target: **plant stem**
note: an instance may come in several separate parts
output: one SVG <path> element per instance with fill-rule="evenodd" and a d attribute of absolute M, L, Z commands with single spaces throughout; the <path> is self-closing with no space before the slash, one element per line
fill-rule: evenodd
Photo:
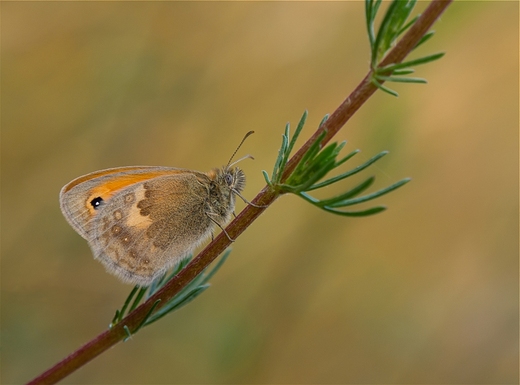
<path fill-rule="evenodd" d="M 321 143 L 321 147 L 328 143 L 355 113 L 368 99 L 378 88 L 370 82 L 371 73 L 369 72 L 361 82 L 355 89 L 341 104 L 331 115 L 326 121 L 298 151 L 289 161 L 286 165 L 282 179 L 282 183 L 289 176 L 309 148 L 325 130 L 326 134 Z M 433 24 L 450 4 L 453 0 L 433 0 L 414 25 L 407 31 L 403 37 L 381 62 L 379 67 L 384 67 L 390 64 L 396 64 L 402 62 L 405 58 L 421 39 L 430 29 Z"/>
<path fill-rule="evenodd" d="M 232 243 L 222 231 L 205 249 L 161 289 L 110 329 L 104 332 L 28 383 L 32 385 L 41 384 L 54 384 L 67 376 L 128 336 L 125 327 L 132 332 L 139 326 L 157 300 L 161 300 L 157 306 L 157 310 L 197 276 Z M 368 99 L 378 89 L 370 81 L 370 72 L 328 119 L 296 153 L 287 164 L 282 178 L 282 182 L 287 179 L 308 149 L 322 132 L 326 130 L 326 134 L 321 144 L 322 146 L 332 139 L 350 118 Z M 380 66 L 401 62 L 449 5 L 452 0 L 433 0 L 417 21 L 383 60 Z M 256 207 L 249 205 L 235 218 L 225 230 L 234 240 L 270 205 L 271 205 L 281 193 L 274 191 L 270 186 L 265 186 L 252 202 L 260 207 Z"/>

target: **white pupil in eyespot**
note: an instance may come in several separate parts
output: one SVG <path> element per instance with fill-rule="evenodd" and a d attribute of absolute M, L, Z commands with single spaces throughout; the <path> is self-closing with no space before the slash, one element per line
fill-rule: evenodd
<path fill-rule="evenodd" d="M 101 197 L 97 197 L 92 200 L 91 201 L 90 203 L 94 209 L 96 209 L 103 203 L 103 199 Z"/>

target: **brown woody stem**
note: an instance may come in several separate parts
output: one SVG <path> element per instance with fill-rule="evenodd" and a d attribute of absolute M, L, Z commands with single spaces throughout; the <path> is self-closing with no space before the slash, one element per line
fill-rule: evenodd
<path fill-rule="evenodd" d="M 41 384 L 54 384 L 67 376 L 128 336 L 125 330 L 125 325 L 131 333 L 136 330 L 145 318 L 156 301 L 160 299 L 157 310 L 171 299 L 197 276 L 231 244 L 230 240 L 222 231 L 207 247 L 161 289 L 112 328 L 104 332 L 28 383 L 32 385 Z M 321 144 L 322 146 L 332 139 L 350 118 L 368 99 L 378 89 L 370 81 L 370 72 L 356 88 L 341 104 L 330 117 L 297 152 L 289 161 L 285 168 L 282 181 L 286 180 L 308 149 L 320 134 L 326 130 L 326 135 Z M 433 0 L 417 21 L 381 62 L 380 66 L 401 62 L 449 5 L 452 0 Z M 259 193 L 252 202 L 256 205 L 265 207 L 256 207 L 249 205 L 234 219 L 226 229 L 231 238 L 235 239 L 271 204 L 276 200 L 280 193 L 273 190 L 270 186 L 266 186 Z"/>

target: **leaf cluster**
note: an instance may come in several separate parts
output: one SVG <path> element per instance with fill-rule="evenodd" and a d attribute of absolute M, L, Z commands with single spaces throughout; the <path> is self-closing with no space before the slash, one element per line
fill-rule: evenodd
<path fill-rule="evenodd" d="M 193 300 L 210 287 L 209 281 L 224 263 L 232 250 L 228 249 L 212 269 L 209 273 L 202 272 L 178 293 L 165 304 L 155 311 L 161 300 L 155 301 L 153 305 L 138 327 L 131 332 L 125 324 L 124 328 L 127 334 L 127 339 L 145 326 L 149 325 L 170 313 L 181 308 Z M 126 299 L 121 309 L 116 310 L 115 315 L 109 326 L 111 328 L 123 320 L 124 317 L 135 309 L 140 303 L 145 301 L 161 289 L 189 263 L 192 258 L 192 255 L 179 263 L 168 273 L 157 279 L 148 287 L 135 286 Z"/>
<path fill-rule="evenodd" d="M 386 81 L 406 83 L 427 83 L 426 79 L 414 77 L 403 77 L 416 71 L 411 67 L 420 65 L 440 59 L 445 53 L 438 53 L 429 55 L 416 59 L 401 63 L 394 63 L 384 66 L 380 66 L 379 64 L 388 52 L 396 43 L 397 39 L 413 25 L 419 17 L 419 14 L 407 22 L 408 19 L 416 4 L 416 0 L 395 0 L 391 2 L 384 16 L 377 32 L 375 32 L 375 20 L 381 4 L 383 0 L 365 0 L 366 23 L 371 51 L 371 57 L 370 61 L 371 69 L 371 82 L 381 90 L 394 96 L 398 96 L 397 92 L 383 85 Z M 435 31 L 430 31 L 422 37 L 413 49 L 415 49 L 427 41 L 434 35 Z"/>
<path fill-rule="evenodd" d="M 298 125 L 293 138 L 290 141 L 290 124 L 286 125 L 285 132 L 282 136 L 282 142 L 271 178 L 263 171 L 264 178 L 269 185 L 282 193 L 292 193 L 299 196 L 308 202 L 327 212 L 344 216 L 365 216 L 375 214 L 385 210 L 386 206 L 378 206 L 363 210 L 353 211 L 345 211 L 340 209 L 372 200 L 390 192 L 406 184 L 410 179 L 406 178 L 378 191 L 362 196 L 358 196 L 370 187 L 376 178 L 372 176 L 341 194 L 327 199 L 318 199 L 308 194 L 309 191 L 317 190 L 338 182 L 362 171 L 386 155 L 388 151 L 383 151 L 362 164 L 338 175 L 320 182 L 328 173 L 342 165 L 361 151 L 357 149 L 338 159 L 340 152 L 346 144 L 346 140 L 340 143 L 334 142 L 322 149 L 321 143 L 326 134 L 324 130 L 310 147 L 289 177 L 282 183 L 281 178 L 291 151 L 305 123 L 307 116 L 307 111 L 305 111 Z M 327 116 L 321 121 L 320 126 L 327 120 Z"/>

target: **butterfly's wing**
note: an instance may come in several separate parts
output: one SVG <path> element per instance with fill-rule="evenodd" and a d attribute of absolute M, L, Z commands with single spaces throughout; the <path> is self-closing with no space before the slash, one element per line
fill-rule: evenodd
<path fill-rule="evenodd" d="M 207 196 L 207 191 L 204 185 L 205 174 L 181 169 L 154 167 L 129 167 L 102 171 L 78 178 L 64 187 L 60 196 L 62 210 L 72 227 L 88 241 L 96 259 L 100 260 L 110 272 L 118 276 L 127 282 L 147 285 L 190 252 L 211 233 L 212 225 L 204 210 Z"/>
<path fill-rule="evenodd" d="M 89 240 L 90 227 L 92 220 L 98 214 L 98 210 L 116 194 L 124 188 L 164 175 L 186 172 L 187 170 L 163 167 L 143 166 L 133 166 L 108 169 L 94 172 L 77 178 L 65 185 L 60 192 L 60 206 L 63 214 L 71 226 L 84 238 Z"/>

